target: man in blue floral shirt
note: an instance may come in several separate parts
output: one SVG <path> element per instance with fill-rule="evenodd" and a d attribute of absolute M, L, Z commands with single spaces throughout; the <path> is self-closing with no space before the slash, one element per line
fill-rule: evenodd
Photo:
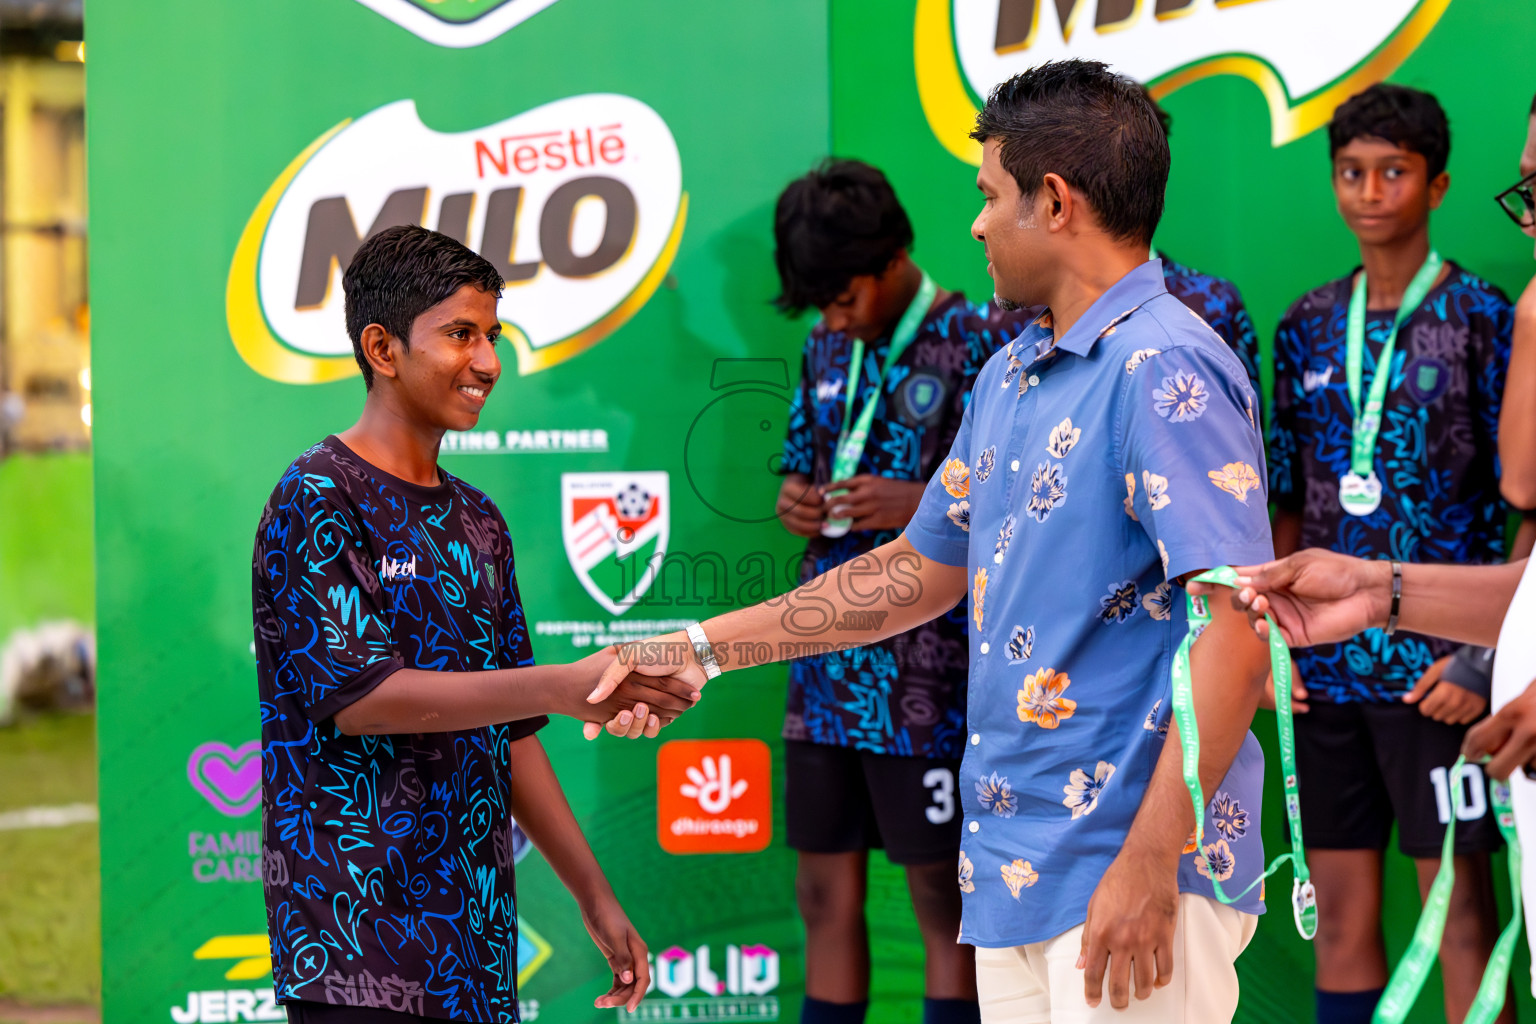
<path fill-rule="evenodd" d="M 599 698 L 630 669 L 702 682 L 727 650 L 731 669 L 755 662 L 766 646 L 786 658 L 804 644 L 803 613 L 857 607 L 887 613 L 878 629 L 826 631 L 815 639 L 853 645 L 877 641 L 944 613 L 970 595 L 968 733 L 958 795 L 964 819 L 958 878 L 964 898 L 960 941 L 975 944 L 981 1017 L 988 1022 L 1161 1022 L 1205 1024 L 1230 1020 L 1239 1001 L 1235 960 L 1255 930 L 1264 857 L 1259 836 L 1262 757 L 1248 730 L 1270 663 L 1234 596 L 1210 600 L 1212 618 L 1191 651 L 1192 698 L 1200 726 L 1199 776 L 1211 800 L 1203 812 L 1204 846 L 1192 842 L 1196 818 L 1181 773 L 1178 726 L 1170 721 L 1171 660 L 1188 623 L 1180 581 L 1207 568 L 1267 559 L 1271 551 L 1256 398 L 1237 359 L 1205 323 L 1169 295 L 1147 247 L 1160 215 L 1169 162 L 1166 139 L 1140 86 L 1093 61 L 1045 64 L 996 87 L 978 121 L 984 208 L 972 231 L 984 243 L 1000 303 L 1049 307 L 982 370 L 954 444 L 903 536 L 779 599 L 713 618 L 691 630 L 624 649 L 593 695 Z M 1237 897 L 1233 906 L 1215 899 L 1213 879 Z M 659 657 L 674 644 L 691 657 Z"/>
<path fill-rule="evenodd" d="M 787 313 L 815 307 L 822 314 L 805 342 L 800 383 L 792 406 L 777 512 L 787 530 L 808 540 L 800 578 L 807 581 L 895 539 L 916 510 L 926 483 L 952 445 L 980 369 L 1005 341 L 1019 333 L 1027 318 L 934 286 L 908 254 L 914 240 L 910 220 L 881 171 L 856 160 L 831 160 L 791 183 L 777 201 L 775 257 L 783 290 L 776 304 Z M 797 894 L 807 930 L 805 1024 L 861 1021 L 868 998 L 869 958 L 864 909 L 868 851 L 878 847 L 905 870 L 925 948 L 924 1024 L 974 1024 L 977 1015 L 971 949 L 954 943 L 961 909 L 951 870 L 961 841 L 954 789 L 965 735 L 966 618 L 962 608 L 879 643 L 809 655 L 791 662 L 784 729 L 787 842 L 798 853 Z M 838 477 L 838 440 L 851 431 L 868 402 L 872 404 L 867 441 Z"/>

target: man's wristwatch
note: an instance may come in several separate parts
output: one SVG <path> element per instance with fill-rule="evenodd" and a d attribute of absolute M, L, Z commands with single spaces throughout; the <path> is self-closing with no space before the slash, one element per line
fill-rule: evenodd
<path fill-rule="evenodd" d="M 721 675 L 721 670 L 716 660 L 711 646 L 700 624 L 694 623 L 686 627 L 686 631 L 693 648 L 697 661 L 704 670 L 707 679 L 711 680 Z"/>

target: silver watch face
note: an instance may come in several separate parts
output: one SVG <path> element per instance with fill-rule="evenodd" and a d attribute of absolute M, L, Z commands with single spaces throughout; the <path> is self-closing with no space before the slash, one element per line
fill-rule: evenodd
<path fill-rule="evenodd" d="M 708 663 L 713 660 L 712 650 L 708 644 L 695 644 L 694 650 L 697 660 L 703 665 Z"/>

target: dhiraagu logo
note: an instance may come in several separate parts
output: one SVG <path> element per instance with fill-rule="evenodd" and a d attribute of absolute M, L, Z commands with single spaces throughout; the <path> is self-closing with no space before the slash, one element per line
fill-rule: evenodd
<path fill-rule="evenodd" d="M 639 99 L 617 94 L 585 94 L 555 101 L 478 129 L 444 134 L 422 124 L 413 101 L 403 99 L 334 126 L 294 157 L 260 199 L 237 244 L 228 279 L 225 312 L 234 347 L 255 371 L 275 380 L 297 384 L 323 383 L 358 373 L 344 323 L 341 275 L 364 238 L 393 225 L 420 224 L 445 233 L 473 248 L 497 266 L 507 283 L 500 302 L 500 316 L 520 374 L 537 372 L 588 350 L 619 328 L 650 298 L 672 265 L 684 230 L 688 205 L 676 143 L 663 118 Z"/>
<path fill-rule="evenodd" d="M 558 0 L 358 0 L 362 4 L 428 42 L 447 47 L 468 47 L 483 44 L 503 34 L 533 15 L 554 4 Z"/>
<path fill-rule="evenodd" d="M 953 155 L 974 165 L 980 162 L 981 146 L 970 138 L 980 98 L 1009 77 L 1044 61 L 1075 57 L 1100 60 L 1147 85 L 1158 99 L 1192 82 L 1219 74 L 1247 78 L 1261 89 L 1270 111 L 1272 144 L 1280 146 L 1325 125 L 1340 102 L 1393 72 L 1430 32 L 1452 0 L 1214 0 L 917 0 L 914 40 L 915 71 L 922 108 L 936 138 Z"/>

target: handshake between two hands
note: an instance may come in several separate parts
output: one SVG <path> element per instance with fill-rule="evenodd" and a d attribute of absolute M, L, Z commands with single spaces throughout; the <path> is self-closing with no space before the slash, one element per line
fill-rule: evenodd
<path fill-rule="evenodd" d="M 622 645 L 611 645 L 577 662 L 576 685 L 586 691 L 570 714 L 583 721 L 584 736 L 591 741 L 606 729 L 611 735 L 627 738 L 655 737 L 661 728 L 674 721 L 698 701 L 707 678 L 685 631 Z"/>

